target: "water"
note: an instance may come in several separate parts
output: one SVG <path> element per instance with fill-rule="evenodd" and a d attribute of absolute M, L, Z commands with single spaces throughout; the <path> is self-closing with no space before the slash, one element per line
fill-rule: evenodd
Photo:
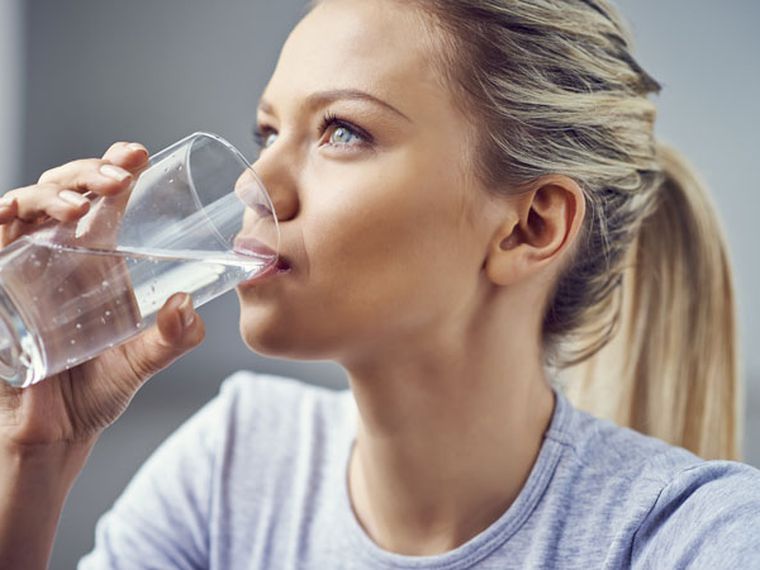
<path fill-rule="evenodd" d="M 0 294 L 11 302 L 3 304 L 5 321 L 15 321 L 23 347 L 21 356 L 31 368 L 26 383 L 30 383 L 80 363 L 125 340 L 154 323 L 157 311 L 174 292 L 183 291 L 191 294 L 197 307 L 231 289 L 238 283 L 262 271 L 275 261 L 272 257 L 254 257 L 221 252 L 137 249 L 122 248 L 115 252 L 54 246 L 32 242 L 27 236 L 0 252 Z"/>

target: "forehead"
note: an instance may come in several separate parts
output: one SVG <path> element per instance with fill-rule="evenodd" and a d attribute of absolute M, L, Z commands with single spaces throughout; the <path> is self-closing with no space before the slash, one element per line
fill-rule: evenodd
<path fill-rule="evenodd" d="M 434 38 L 421 13 L 394 0 L 327 0 L 318 4 L 294 29 L 282 50 L 278 64 L 267 89 L 267 96 L 305 95 L 323 89 L 362 89 L 381 97 L 386 97 L 404 106 L 398 98 L 411 91 L 419 95 L 440 93 L 442 86 L 432 64 L 436 49 Z"/>

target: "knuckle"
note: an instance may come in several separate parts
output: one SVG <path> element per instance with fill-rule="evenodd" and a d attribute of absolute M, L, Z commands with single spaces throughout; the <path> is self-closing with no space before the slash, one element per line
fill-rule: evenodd
<path fill-rule="evenodd" d="M 9 200 L 18 199 L 18 196 L 21 189 L 13 189 L 8 191 L 3 194 L 3 198 L 7 198 Z"/>
<path fill-rule="evenodd" d="M 74 177 L 79 177 L 83 174 L 96 169 L 103 163 L 103 159 L 90 158 L 86 159 L 80 159 L 69 163 L 70 171 Z"/>
<path fill-rule="evenodd" d="M 83 159 L 75 162 L 81 167 L 81 170 L 88 170 L 92 169 L 97 168 L 105 162 L 102 158 L 89 158 L 87 159 Z"/>
<path fill-rule="evenodd" d="M 71 161 L 63 165 L 52 168 L 44 172 L 39 179 L 38 184 L 52 182 L 65 183 L 69 183 L 73 180 L 77 180 L 83 173 L 96 168 L 101 163 L 101 159 L 89 158 Z"/>
<path fill-rule="evenodd" d="M 134 380 L 140 383 L 146 380 L 158 372 L 161 369 L 153 363 L 146 355 L 135 350 L 124 350 L 123 353 L 126 364 Z"/>
<path fill-rule="evenodd" d="M 38 180 L 38 184 L 43 184 L 56 178 L 59 174 L 61 167 L 59 166 L 47 170 L 42 173 Z"/>
<path fill-rule="evenodd" d="M 44 182 L 37 185 L 28 189 L 28 193 L 37 198 L 48 197 L 59 193 L 64 188 L 62 185 L 55 182 Z"/>
<path fill-rule="evenodd" d="M 106 155 L 107 155 L 115 151 L 125 147 L 128 143 L 125 141 L 117 141 L 112 144 L 107 150 L 105 154 Z"/>

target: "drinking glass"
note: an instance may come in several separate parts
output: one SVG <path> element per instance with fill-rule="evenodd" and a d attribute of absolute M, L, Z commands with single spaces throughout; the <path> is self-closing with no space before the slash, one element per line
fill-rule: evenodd
<path fill-rule="evenodd" d="M 90 210 L 81 218 L 68 224 L 50 220 L 0 251 L 0 379 L 22 388 L 83 362 L 116 345 L 123 343 L 154 323 L 158 310 L 171 295 L 181 291 L 190 293 L 196 308 L 234 288 L 238 284 L 270 269 L 277 263 L 280 233 L 271 199 L 243 155 L 225 140 L 211 133 L 195 133 L 152 156 L 131 189 L 112 197 L 85 194 L 92 198 Z"/>

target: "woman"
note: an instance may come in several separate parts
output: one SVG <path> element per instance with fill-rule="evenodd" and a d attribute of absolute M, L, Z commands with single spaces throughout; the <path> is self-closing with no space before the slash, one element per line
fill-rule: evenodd
<path fill-rule="evenodd" d="M 675 153 L 654 143 L 654 106 L 645 97 L 659 87 L 632 59 L 629 39 L 612 7 L 602 0 L 328 0 L 318 3 L 290 35 L 260 105 L 257 134 L 263 148 L 255 167 L 273 197 L 283 233 L 282 254 L 291 271 L 239 289 L 241 334 L 251 350 L 276 357 L 335 360 L 345 368 L 352 391 L 334 393 L 282 379 L 240 373 L 225 382 L 220 394 L 161 446 L 98 525 L 96 547 L 80 568 L 350 568 L 755 567 L 760 565 L 760 473 L 729 458 L 737 457 L 735 343 L 731 281 L 723 239 L 706 197 Z M 176 294 L 163 308 L 156 328 L 134 341 L 25 391 L 2 388 L 2 439 L 0 567 L 44 568 L 67 492 L 101 431 L 117 418 L 144 380 L 202 341 L 203 325 L 185 294 Z M 88 210 L 84 190 L 106 195 L 126 189 L 144 165 L 148 153 L 140 144 L 117 143 L 100 160 L 77 161 L 46 172 L 38 184 L 6 194 L 0 216 L 6 244 L 40 218 L 73 219 Z M 598 411 L 659 440 L 576 411 L 556 385 L 554 372 L 575 364 L 567 387 L 584 406 L 595 393 Z"/>

